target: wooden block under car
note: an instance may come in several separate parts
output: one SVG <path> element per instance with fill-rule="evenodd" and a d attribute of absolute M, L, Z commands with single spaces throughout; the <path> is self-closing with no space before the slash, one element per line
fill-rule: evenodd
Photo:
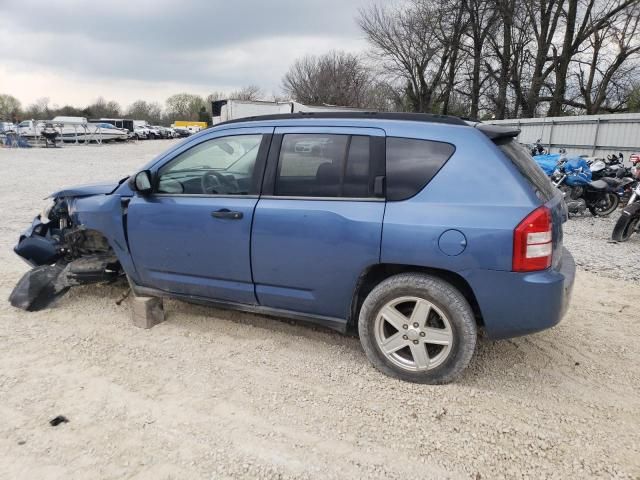
<path fill-rule="evenodd" d="M 163 299 L 156 297 L 146 297 L 134 296 L 131 298 L 132 316 L 132 322 L 134 326 L 141 328 L 148 329 L 164 321 Z"/>

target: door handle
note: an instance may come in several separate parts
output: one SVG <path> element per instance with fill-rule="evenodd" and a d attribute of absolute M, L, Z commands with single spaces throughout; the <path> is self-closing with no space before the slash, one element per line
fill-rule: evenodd
<path fill-rule="evenodd" d="M 243 213 L 238 211 L 232 211 L 228 209 L 219 209 L 221 210 L 214 211 L 210 214 L 215 218 L 238 220 L 243 218 Z"/>

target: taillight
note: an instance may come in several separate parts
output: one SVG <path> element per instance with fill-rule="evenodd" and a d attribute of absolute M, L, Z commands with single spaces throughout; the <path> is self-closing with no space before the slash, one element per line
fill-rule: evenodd
<path fill-rule="evenodd" d="M 546 207 L 542 206 L 530 213 L 516 228 L 514 232 L 514 242 L 512 270 L 518 272 L 525 272 L 543 270 L 551 267 L 553 249 L 552 242 L 552 219 L 550 210 Z"/>

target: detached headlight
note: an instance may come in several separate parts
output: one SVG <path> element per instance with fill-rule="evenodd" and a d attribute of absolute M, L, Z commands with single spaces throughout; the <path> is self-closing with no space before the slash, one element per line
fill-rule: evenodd
<path fill-rule="evenodd" d="M 44 224 L 46 224 L 50 222 L 49 216 L 52 210 L 55 205 L 55 200 L 51 199 L 47 199 L 47 203 L 48 202 L 42 210 L 40 214 L 40 221 Z"/>

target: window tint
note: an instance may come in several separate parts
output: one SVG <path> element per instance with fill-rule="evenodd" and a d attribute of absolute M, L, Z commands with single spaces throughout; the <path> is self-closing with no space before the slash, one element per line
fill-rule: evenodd
<path fill-rule="evenodd" d="M 531 156 L 527 150 L 514 139 L 507 140 L 509 141 L 502 142 L 498 145 L 502 152 L 507 156 L 520 172 L 534 187 L 542 195 L 544 200 L 547 201 L 554 197 L 556 190 L 549 179 Z"/>
<path fill-rule="evenodd" d="M 456 148 L 452 144 L 423 140 L 398 138 L 388 137 L 386 144 L 386 162 L 387 200 L 403 200 L 413 196 L 423 189 L 426 184 L 431 180 L 451 156 Z"/>
<path fill-rule="evenodd" d="M 182 153 L 159 171 L 158 193 L 185 194 L 201 194 L 246 195 L 252 192 L 254 168 L 262 139 L 262 135 L 240 135 L 213 139 L 202 143 Z"/>
<path fill-rule="evenodd" d="M 370 154 L 370 137 L 341 135 L 305 134 L 288 134 L 283 137 L 275 186 L 275 194 L 281 196 L 344 197 L 368 197 L 370 190 L 369 160 Z"/>
<path fill-rule="evenodd" d="M 343 186 L 343 196 L 348 197 L 365 197 L 369 196 L 370 188 L 369 174 L 370 154 L 370 141 L 369 137 L 359 136 L 353 136 L 351 139 Z"/>

